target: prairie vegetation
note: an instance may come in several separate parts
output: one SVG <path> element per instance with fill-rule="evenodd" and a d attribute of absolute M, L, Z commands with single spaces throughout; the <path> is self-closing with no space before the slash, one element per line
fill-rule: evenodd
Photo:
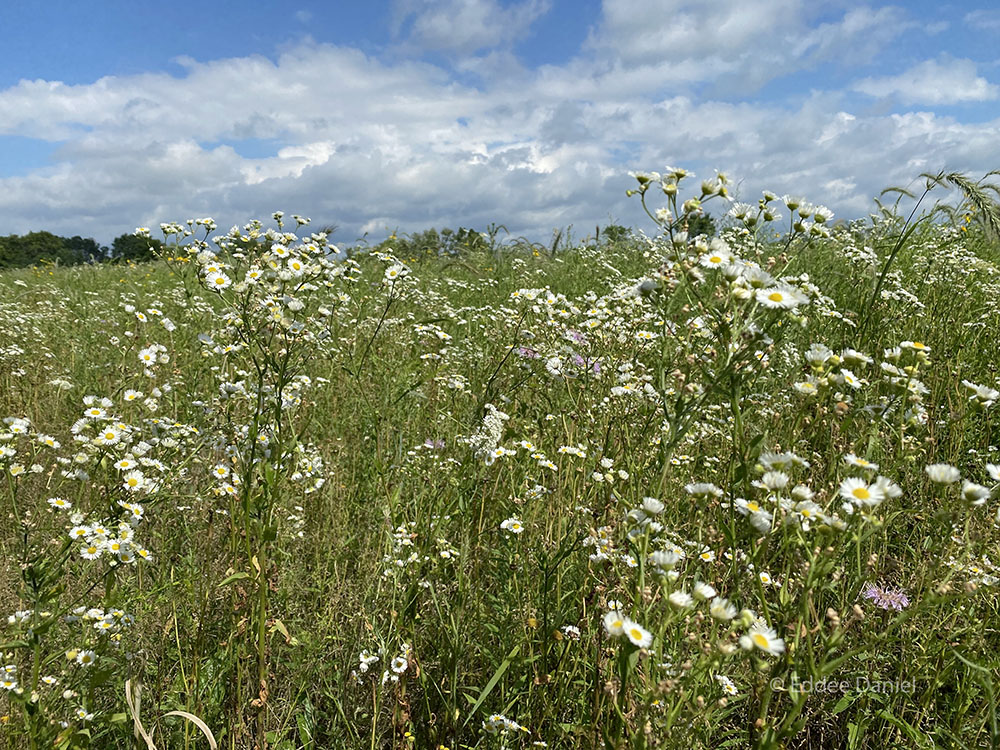
<path fill-rule="evenodd" d="M 991 188 L 958 175 L 926 176 L 929 197 L 899 195 L 867 219 L 834 224 L 830 211 L 788 195 L 729 205 L 725 177 L 696 182 L 681 169 L 636 176 L 635 198 L 647 206 L 653 232 L 616 230 L 592 241 L 546 248 L 468 232 L 448 245 L 393 236 L 375 248 L 337 248 L 299 216 L 218 232 L 210 219 L 166 226 L 158 262 L 126 266 L 21 269 L 0 276 L 0 598 L 5 617 L 0 641 L 0 748 L 202 748 L 304 748 L 997 748 L 998 574 L 1000 253 Z M 717 205 L 720 229 L 714 237 L 690 233 L 694 218 Z"/>

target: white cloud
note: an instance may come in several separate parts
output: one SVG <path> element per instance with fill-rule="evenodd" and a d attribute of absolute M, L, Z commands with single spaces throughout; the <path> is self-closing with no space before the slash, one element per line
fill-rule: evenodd
<path fill-rule="evenodd" d="M 886 185 L 906 183 L 924 168 L 981 171 L 1000 164 L 1000 120 L 969 125 L 928 112 L 889 115 L 849 110 L 838 92 L 817 92 L 777 103 L 736 103 L 707 97 L 696 84 L 728 80 L 747 85 L 833 57 L 822 39 L 833 38 L 863 54 L 879 10 L 845 14 L 814 39 L 797 0 L 780 0 L 784 13 L 767 13 L 727 0 L 710 13 L 711 25 L 691 15 L 680 0 L 656 4 L 703 38 L 698 44 L 661 22 L 657 13 L 612 0 L 582 53 L 565 64 L 528 69 L 502 47 L 462 64 L 481 81 L 479 88 L 458 83 L 453 71 L 402 57 L 391 63 L 350 48 L 303 42 L 275 59 L 251 56 L 203 62 L 182 59 L 183 75 L 151 74 L 104 78 L 84 86 L 27 80 L 0 92 L 0 133 L 60 141 L 48 167 L 0 180 L 0 234 L 38 229 L 95 236 L 105 241 L 136 226 L 212 215 L 225 227 L 283 210 L 311 216 L 317 224 L 339 224 L 338 241 L 351 242 L 362 232 L 413 231 L 431 226 L 483 227 L 498 221 L 515 233 L 544 241 L 553 228 L 574 224 L 578 235 L 610 220 L 650 228 L 637 203 L 624 197 L 630 169 L 660 169 L 669 163 L 693 167 L 703 176 L 718 167 L 740 180 L 739 194 L 752 200 L 762 189 L 803 194 L 847 216 L 867 213 L 873 196 Z M 241 156 L 243 139 L 256 139 L 254 153 L 272 143 L 271 152 L 253 158 Z M 632 31 L 643 53 L 621 49 Z M 949 70 L 970 63 L 945 60 L 934 64 Z M 644 12 L 637 22 L 627 14 L 628 6 Z M 643 34 L 643 23 L 667 35 Z M 975 67 L 960 80 L 976 83 Z M 760 53 L 773 63 L 754 63 Z"/>
<path fill-rule="evenodd" d="M 855 65 L 868 63 L 894 39 L 907 30 L 920 25 L 908 19 L 902 10 L 893 6 L 886 6 L 875 9 L 868 6 L 861 6 L 847 11 L 839 21 L 824 23 L 804 33 L 793 47 L 794 56 L 806 59 L 811 63 L 836 61 L 841 64 Z"/>
<path fill-rule="evenodd" d="M 394 25 L 397 36 L 408 25 L 406 37 L 410 43 L 421 49 L 466 55 L 509 44 L 526 33 L 532 24 L 550 9 L 549 0 L 526 0 L 510 6 L 503 6 L 496 0 L 396 0 Z"/>
<path fill-rule="evenodd" d="M 1000 30 L 1000 10 L 997 9 L 993 10 L 980 9 L 967 13 L 963 19 L 966 25 L 981 30 Z"/>
<path fill-rule="evenodd" d="M 777 0 L 767 3 L 746 3 L 739 0 L 720 0 L 707 4 L 689 0 L 604 0 L 601 22 L 591 35 L 590 44 L 595 49 L 612 50 L 617 58 L 629 66 L 666 61 L 681 61 L 691 59 L 731 59 L 731 65 L 737 65 L 745 52 L 762 50 L 764 35 L 781 34 L 796 27 L 801 13 L 801 0 Z"/>
<path fill-rule="evenodd" d="M 656 81 L 658 90 L 683 90 L 698 82 L 711 82 L 721 93 L 751 93 L 772 80 L 834 61 L 841 67 L 867 63 L 897 35 L 914 26 L 902 10 L 890 5 L 876 9 L 864 6 L 848 9 L 840 19 L 811 27 L 809 20 L 814 8 L 803 0 L 772 0 L 766 3 L 748 3 L 743 0 L 717 0 L 708 4 L 692 0 L 603 0 L 601 19 L 589 36 L 586 47 L 596 55 L 597 69 L 602 71 L 609 82 L 623 80 L 626 86 L 640 78 L 647 91 Z"/>
<path fill-rule="evenodd" d="M 926 60 L 895 76 L 871 77 L 860 80 L 853 85 L 854 90 L 878 98 L 894 96 L 905 104 L 944 105 L 995 100 L 1000 92 L 997 85 L 978 75 L 975 63 L 966 59 L 943 58 L 939 60 Z"/>

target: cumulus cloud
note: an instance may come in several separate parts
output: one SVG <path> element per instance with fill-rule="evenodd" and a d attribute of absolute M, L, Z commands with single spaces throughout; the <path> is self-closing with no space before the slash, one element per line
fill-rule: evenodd
<path fill-rule="evenodd" d="M 612 220 L 648 228 L 636 202 L 625 197 L 630 169 L 661 169 L 669 163 L 691 167 L 706 177 L 719 167 L 739 180 L 737 194 L 752 201 L 762 189 L 803 194 L 847 217 L 866 213 L 881 187 L 907 182 L 922 170 L 942 168 L 981 171 L 1000 162 L 1000 121 L 967 124 L 929 112 L 885 114 L 854 111 L 843 93 L 816 91 L 798 98 L 754 103 L 703 94 L 697 86 L 727 77 L 745 81 L 747 74 L 728 58 L 748 59 L 763 47 L 768 32 L 794 35 L 807 21 L 796 0 L 779 0 L 788 13 L 768 15 L 729 0 L 721 0 L 711 25 L 685 15 L 686 2 L 661 2 L 707 46 L 701 65 L 698 46 L 684 33 L 642 35 L 643 23 L 656 24 L 656 13 L 632 20 L 621 0 L 609 0 L 582 53 L 563 64 L 529 68 L 502 48 L 465 61 L 481 85 L 463 84 L 452 68 L 401 57 L 391 61 L 349 47 L 303 42 L 273 59 L 256 55 L 207 61 L 181 60 L 183 73 L 108 77 L 76 87 L 53 81 L 25 81 L 0 92 L 0 133 L 58 142 L 47 167 L 0 179 L 0 234 L 38 229 L 109 239 L 136 226 L 210 215 L 226 227 L 282 209 L 341 227 L 337 239 L 348 243 L 367 231 L 379 239 L 389 230 L 413 231 L 431 226 L 482 227 L 497 221 L 515 233 L 544 241 L 554 228 L 573 224 L 579 234 Z M 828 54 L 822 42 L 800 38 L 801 46 L 770 44 L 789 70 L 799 70 Z M 841 15 L 826 32 L 845 41 L 865 34 L 878 10 L 866 16 Z M 940 60 L 932 71 L 957 69 L 967 88 L 980 78 L 967 61 Z M 622 48 L 631 30 L 642 54 Z M 880 86 L 899 98 L 902 86 L 881 81 Z M 776 73 L 762 67 L 754 80 Z"/>
<path fill-rule="evenodd" d="M 863 64 L 871 60 L 887 43 L 914 25 L 902 10 L 891 5 L 876 9 L 866 6 L 848 9 L 837 19 L 814 26 L 810 24 L 811 6 L 802 0 L 773 0 L 767 3 L 748 3 L 743 0 L 718 0 L 708 4 L 694 0 L 604 0 L 601 18 L 587 39 L 587 47 L 607 69 L 606 80 L 614 86 L 621 80 L 629 89 L 632 82 L 647 90 L 655 84 L 662 90 L 689 88 L 691 84 L 710 82 L 721 93 L 753 93 L 772 80 L 834 61 L 841 67 Z"/>
<path fill-rule="evenodd" d="M 939 60 L 926 60 L 895 76 L 870 77 L 857 81 L 852 88 L 857 91 L 878 98 L 893 96 L 905 104 L 946 105 L 994 100 L 1000 91 L 997 85 L 978 75 L 975 63 L 970 60 L 943 58 Z"/>
<path fill-rule="evenodd" d="M 889 43 L 904 32 L 918 25 L 907 17 L 901 9 L 893 6 L 876 7 L 862 6 L 848 10 L 838 21 L 824 23 L 806 31 L 793 46 L 793 55 L 811 63 L 826 62 L 853 65 L 868 63 Z"/>
<path fill-rule="evenodd" d="M 405 31 L 406 40 L 420 49 L 466 55 L 509 44 L 526 33 L 532 24 L 551 8 L 548 0 L 527 0 L 508 6 L 503 6 L 496 0 L 396 0 L 394 25 L 397 36 Z"/>

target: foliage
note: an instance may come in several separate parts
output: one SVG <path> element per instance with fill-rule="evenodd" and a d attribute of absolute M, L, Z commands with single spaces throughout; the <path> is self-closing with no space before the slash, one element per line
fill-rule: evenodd
<path fill-rule="evenodd" d="M 57 263 L 61 265 L 71 265 L 89 262 L 102 258 L 105 250 L 93 239 L 76 236 L 69 238 L 60 237 L 48 232 L 40 231 L 22 235 L 10 235 L 0 238 L 0 268 L 11 268 L 28 266 L 43 263 Z"/>
<path fill-rule="evenodd" d="M 799 198 L 764 193 L 756 204 L 729 202 L 725 174 L 694 184 L 685 169 L 636 174 L 634 191 L 658 229 L 654 236 L 607 226 L 593 242 L 538 247 L 492 230 L 394 236 L 374 247 L 338 248 L 300 216 L 217 234 L 210 218 L 165 226 L 160 260 L 138 266 L 16 270 L 0 275 L 0 485 L 0 600 L 10 616 L 1 636 L 0 748 L 134 748 L 137 736 L 160 747 L 203 746 L 201 721 L 223 748 L 326 748 L 780 748 L 985 747 L 997 745 L 998 491 L 996 331 L 1000 329 L 1000 273 L 988 224 L 959 218 L 974 207 L 964 191 L 948 209 L 920 214 L 906 196 L 866 220 L 832 224 L 832 212 Z M 706 207 L 724 206 L 727 228 L 712 236 L 691 231 Z M 978 185 L 943 176 L 926 188 Z"/>
<path fill-rule="evenodd" d="M 163 247 L 163 243 L 157 239 L 138 235 L 131 233 L 126 233 L 114 238 L 109 255 L 110 260 L 138 262 L 153 260 Z"/>

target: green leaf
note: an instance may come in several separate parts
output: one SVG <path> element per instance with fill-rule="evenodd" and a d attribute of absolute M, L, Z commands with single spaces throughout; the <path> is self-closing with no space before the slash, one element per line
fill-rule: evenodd
<path fill-rule="evenodd" d="M 516 645 L 509 653 L 488 682 L 483 689 L 470 710 L 462 726 L 466 726 L 485 701 L 519 652 L 520 645 Z"/>
<path fill-rule="evenodd" d="M 272 634 L 276 631 L 280 632 L 284 637 L 288 645 L 294 646 L 299 645 L 299 641 L 290 635 L 288 630 L 281 620 L 276 619 L 269 632 Z"/>
<path fill-rule="evenodd" d="M 834 706 L 831 711 L 831 715 L 837 715 L 851 705 L 860 697 L 861 693 L 856 693 L 848 692 L 840 698 L 840 699 Z"/>
<path fill-rule="evenodd" d="M 246 572 L 238 572 L 234 573 L 226 578 L 218 584 L 218 588 L 223 587 L 237 580 L 245 579 L 250 577 L 250 574 Z"/>

